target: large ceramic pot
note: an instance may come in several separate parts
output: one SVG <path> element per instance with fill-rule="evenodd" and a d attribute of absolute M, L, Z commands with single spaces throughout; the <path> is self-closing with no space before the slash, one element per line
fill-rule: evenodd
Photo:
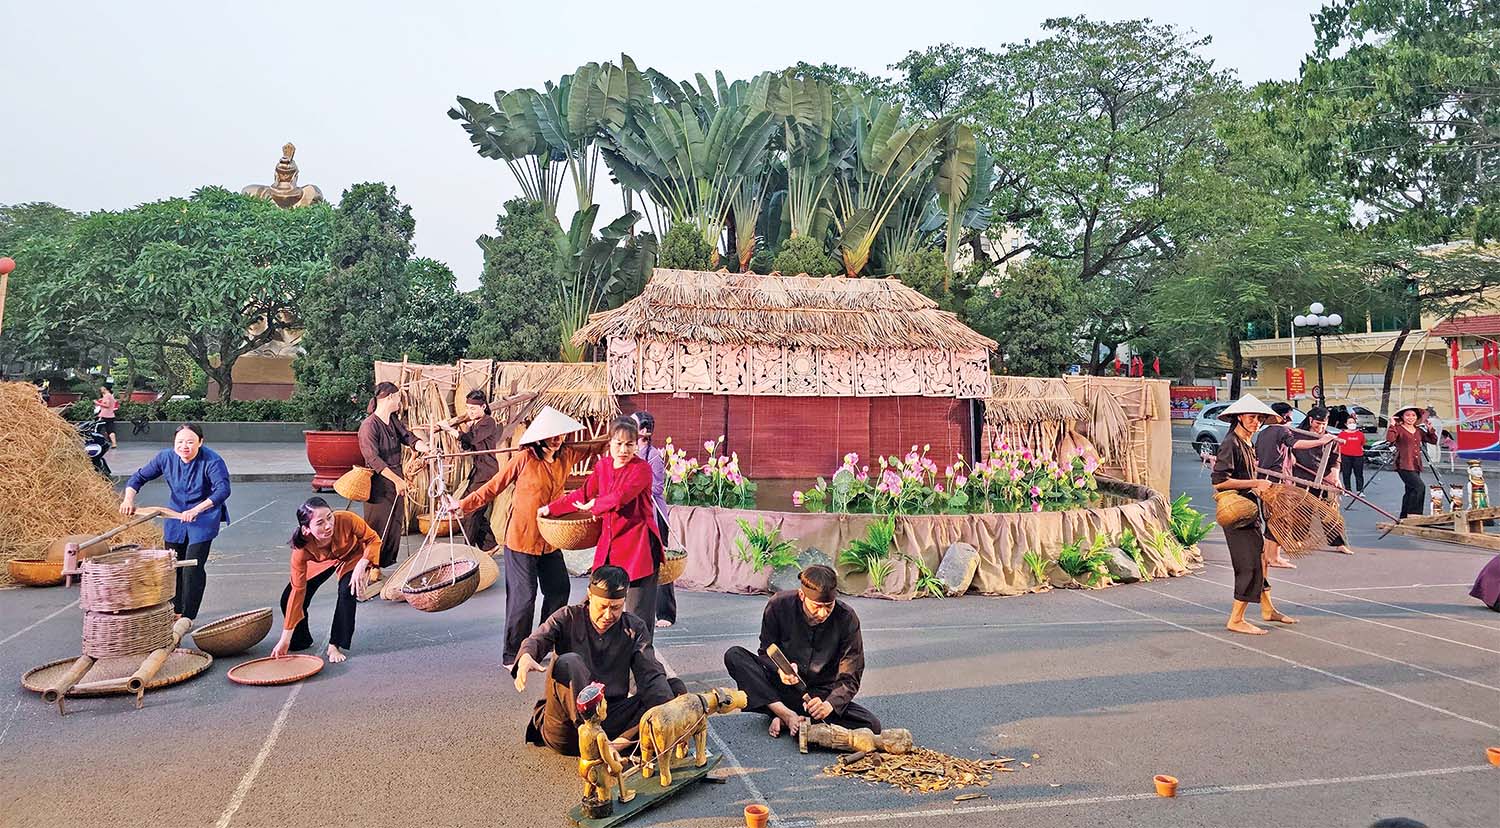
<path fill-rule="evenodd" d="M 312 487 L 315 491 L 322 492 L 330 490 L 337 479 L 354 466 L 363 463 L 363 457 L 358 444 L 358 433 L 351 431 L 325 431 L 305 430 L 304 434 L 307 458 L 314 471 Z"/>
<path fill-rule="evenodd" d="M 138 403 L 148 404 L 156 402 L 159 396 L 159 392 L 147 390 L 136 390 L 131 392 L 129 399 L 131 402 Z"/>

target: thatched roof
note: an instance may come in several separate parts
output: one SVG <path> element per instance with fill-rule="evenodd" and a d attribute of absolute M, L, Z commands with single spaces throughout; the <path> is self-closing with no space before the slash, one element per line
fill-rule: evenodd
<path fill-rule="evenodd" d="M 519 392 L 533 391 L 545 387 L 545 391 L 537 401 L 541 404 L 548 405 L 578 420 L 605 420 L 618 416 L 620 412 L 616 399 L 609 392 L 605 363 L 553 363 L 497 362 L 495 366 L 495 394 L 509 394 L 513 383 Z"/>
<path fill-rule="evenodd" d="M 883 279 L 739 274 L 657 269 L 642 294 L 619 308 L 592 315 L 573 337 L 574 344 L 592 344 L 611 337 L 740 345 L 800 346 L 831 350 L 939 349 L 949 351 L 994 350 L 995 343 L 959 322 L 955 314 L 938 309 L 937 303 L 895 279 Z"/>
<path fill-rule="evenodd" d="M 1089 418 L 1089 409 L 1074 399 L 1065 382 L 1060 378 L 992 376 L 990 394 L 985 400 L 985 419 L 990 425 L 1023 424 L 1050 421 L 1077 421 Z"/>

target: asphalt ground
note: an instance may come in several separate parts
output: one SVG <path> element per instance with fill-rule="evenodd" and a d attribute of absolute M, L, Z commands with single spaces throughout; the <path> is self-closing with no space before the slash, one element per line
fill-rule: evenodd
<path fill-rule="evenodd" d="M 1313 554 L 1273 576 L 1274 594 L 1303 623 L 1252 639 L 1222 630 L 1232 581 L 1220 532 L 1203 544 L 1208 566 L 1196 576 L 1098 590 L 908 602 L 850 599 L 863 620 L 869 662 L 860 697 L 889 726 L 908 727 L 920 744 L 961 757 L 1009 756 L 1031 765 L 997 777 L 980 799 L 955 803 L 954 794 L 909 795 L 870 783 L 820 775 L 832 754 L 800 755 L 791 739 L 769 740 L 759 715 L 714 716 L 710 747 L 724 753 L 720 785 L 701 784 L 630 825 L 738 826 L 745 804 L 764 800 L 782 825 L 966 825 L 1365 826 L 1384 816 L 1409 816 L 1433 826 L 1495 826 L 1500 809 L 1500 769 L 1485 764 L 1484 747 L 1500 744 L 1500 617 L 1466 595 L 1489 552 L 1393 537 L 1377 541 L 1372 511 L 1348 512 L 1357 556 Z M 559 826 L 579 795 L 574 761 L 522 744 L 522 725 L 540 690 L 540 676 L 522 697 L 498 665 L 503 591 L 500 585 L 447 612 L 430 615 L 379 600 L 360 605 L 352 658 L 297 686 L 255 689 L 227 682 L 226 667 L 270 650 L 274 634 L 246 656 L 222 660 L 197 680 L 149 694 L 141 711 L 126 696 L 71 700 L 66 718 L 15 683 L 0 695 L 0 826 Z M 232 523 L 215 544 L 202 620 L 275 603 L 285 582 L 286 541 L 305 483 L 236 484 Z M 754 645 L 763 598 L 682 592 L 680 623 L 657 638 L 662 657 L 694 690 L 727 684 L 721 654 L 732 644 Z M 0 672 L 17 678 L 29 667 L 78 654 L 81 622 L 76 589 L 0 590 Z M 1185 454 L 1174 469 L 1174 486 L 1208 507 L 1207 475 Z M 333 598 L 321 593 L 311 608 L 318 651 L 326 640 Z M 1175 774 L 1183 786 L 1177 799 L 1157 799 L 1150 780 L 1155 773 Z M 1387 506 L 1399 502 L 1399 480 L 1382 473 L 1370 495 Z"/>

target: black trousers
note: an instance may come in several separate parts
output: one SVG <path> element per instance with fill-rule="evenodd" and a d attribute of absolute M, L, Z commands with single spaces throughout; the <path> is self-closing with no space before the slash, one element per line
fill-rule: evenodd
<path fill-rule="evenodd" d="M 1347 490 L 1355 492 L 1362 492 L 1365 487 L 1364 471 L 1365 459 L 1362 455 L 1354 456 L 1341 456 L 1341 478 L 1343 487 Z M 1352 481 L 1358 485 L 1351 486 Z"/>
<path fill-rule="evenodd" d="M 504 552 L 505 568 L 506 616 L 502 663 L 508 665 L 514 664 L 522 643 L 531 633 L 535 624 L 536 599 L 539 585 L 543 596 L 541 618 L 544 622 L 553 612 L 569 603 L 570 583 L 562 552 L 555 550 L 544 555 L 530 555 L 505 548 Z"/>
<path fill-rule="evenodd" d="M 656 618 L 674 624 L 677 620 L 677 601 L 673 583 L 659 585 L 658 590 L 656 610 Z M 668 529 L 666 520 L 658 515 L 658 522 L 661 532 L 663 549 L 665 549 L 668 536 Z"/>
<path fill-rule="evenodd" d="M 487 503 L 480 509 L 462 518 L 463 530 L 469 544 L 485 552 L 490 552 L 498 546 L 491 524 L 491 511 L 494 503 Z M 482 487 L 486 481 L 471 481 L 464 494 L 465 497 Z"/>
<path fill-rule="evenodd" d="M 769 661 L 743 647 L 735 646 L 726 651 L 724 658 L 725 667 L 739 689 L 747 694 L 747 712 L 756 712 L 771 715 L 768 705 L 779 700 L 800 715 L 807 715 L 797 688 L 782 683 L 775 667 Z M 868 728 L 877 734 L 881 732 L 881 723 L 873 713 L 856 702 L 851 701 L 840 711 L 836 711 L 823 721 L 848 728 Z M 829 688 L 809 688 L 809 694 L 815 698 L 825 698 Z"/>
<path fill-rule="evenodd" d="M 382 539 L 378 566 L 385 568 L 395 565 L 399 554 L 401 539 L 406 529 L 406 497 L 394 495 L 394 486 L 386 481 L 385 486 L 389 491 L 389 495 L 376 495 L 381 499 L 373 499 L 366 502 L 363 508 L 363 516 L 366 522 Z"/>
<path fill-rule="evenodd" d="M 1418 471 L 1410 470 L 1398 470 L 1398 474 L 1404 485 L 1404 492 L 1399 517 L 1418 516 L 1425 514 L 1423 499 L 1426 493 L 1426 488 Z"/>
<path fill-rule="evenodd" d="M 175 553 L 176 559 L 180 561 L 192 559 L 197 562 L 197 566 L 176 569 L 176 583 L 173 604 L 176 613 L 190 619 L 195 619 L 198 613 L 206 586 L 206 562 L 209 556 L 212 539 L 192 544 L 185 541 L 166 543 L 167 548 Z"/>
<path fill-rule="evenodd" d="M 1262 562 L 1264 542 L 1261 529 L 1257 522 L 1241 528 L 1227 528 L 1223 530 L 1229 551 L 1234 577 L 1234 600 L 1257 604 L 1268 587 Z"/>
<path fill-rule="evenodd" d="M 658 582 L 660 563 L 657 561 L 649 575 L 629 582 L 625 600 L 625 611 L 635 615 L 645 623 L 648 645 L 654 640 L 654 634 L 659 590 L 660 586 Z"/>
<path fill-rule="evenodd" d="M 351 647 L 358 601 L 350 592 L 353 571 L 339 579 L 334 617 L 329 642 L 343 650 Z M 338 568 L 331 567 L 307 580 L 302 607 L 303 618 L 294 629 L 289 647 L 293 651 L 302 651 L 312 646 L 313 640 L 309 627 L 309 606 L 316 591 Z M 285 618 L 292 585 L 288 584 L 281 595 L 280 606 Z"/>
<path fill-rule="evenodd" d="M 576 696 L 594 680 L 583 658 L 574 652 L 556 656 L 549 668 L 542 700 L 536 703 L 527 731 L 527 740 L 533 744 L 544 745 L 563 755 L 578 756 Z M 670 699 L 647 698 L 638 693 L 632 696 L 608 699 L 604 730 L 609 737 L 615 738 L 638 725 L 641 717 L 647 710 Z M 673 697 L 686 692 L 685 685 L 678 678 L 670 677 L 668 683 Z"/>

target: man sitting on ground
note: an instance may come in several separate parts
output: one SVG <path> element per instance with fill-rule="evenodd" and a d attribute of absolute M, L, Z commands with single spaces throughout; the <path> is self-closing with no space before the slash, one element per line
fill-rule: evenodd
<path fill-rule="evenodd" d="M 529 672 L 547 672 L 543 699 L 537 702 L 527 729 L 527 742 L 550 747 L 562 755 L 579 755 L 576 697 L 592 682 L 603 683 L 608 712 L 602 726 L 618 750 L 633 741 L 642 713 L 686 691 L 680 680 L 668 678 L 650 643 L 645 622 L 624 610 L 629 575 L 619 567 L 607 565 L 596 568 L 591 576 L 587 601 L 559 609 L 522 643 L 514 671 L 516 691 L 524 692 Z M 558 654 L 548 669 L 541 662 L 552 652 Z M 632 675 L 637 691 L 629 696 Z"/>
<path fill-rule="evenodd" d="M 769 734 L 776 738 L 785 730 L 795 736 L 802 716 L 850 728 L 867 728 L 880 734 L 880 720 L 869 710 L 854 702 L 864 670 L 864 654 L 859 618 L 848 605 L 836 599 L 836 574 L 829 566 L 813 565 L 800 572 L 800 588 L 777 593 L 769 599 L 763 615 L 758 654 L 736 645 L 725 653 L 725 669 L 749 698 L 745 710 L 770 715 Z M 781 674 L 765 653 L 772 644 L 777 645 L 793 666 L 793 674 Z M 805 704 L 795 685 L 799 677 L 805 682 L 809 699 Z"/>

